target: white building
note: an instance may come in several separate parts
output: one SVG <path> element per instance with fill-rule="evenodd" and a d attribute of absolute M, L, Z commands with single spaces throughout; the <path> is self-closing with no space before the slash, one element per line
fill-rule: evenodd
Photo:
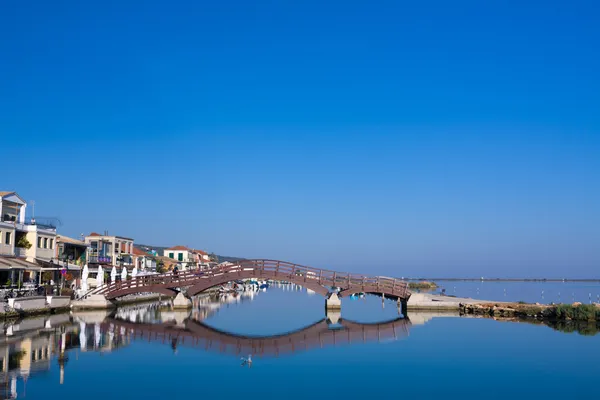
<path fill-rule="evenodd" d="M 49 262 L 54 258 L 56 243 L 56 227 L 50 224 L 44 224 L 37 222 L 34 218 L 26 219 L 26 213 L 27 203 L 16 192 L 6 191 L 0 191 L 0 256 L 4 257 L 1 270 L 0 281 L 5 279 L 4 275 L 11 276 L 10 280 L 14 282 L 16 270 L 21 281 L 38 281 L 37 275 L 40 271 L 40 267 L 34 263 L 44 264 Z M 21 260 L 12 262 L 10 258 Z M 29 266 L 24 270 L 23 265 Z M 5 266 L 15 264 L 11 267 L 5 267 Z"/>
<path fill-rule="evenodd" d="M 110 236 L 107 232 L 103 235 L 93 232 L 90 235 L 85 237 L 84 242 L 89 245 L 87 259 L 88 265 L 106 265 L 119 267 L 124 266 L 128 267 L 133 265 L 133 257 L 134 239 L 120 236 Z"/>
<path fill-rule="evenodd" d="M 175 246 L 164 250 L 163 256 L 174 260 L 178 262 L 178 267 L 183 270 L 190 269 L 196 269 L 198 265 L 198 255 L 195 251 L 184 246 Z"/>
<path fill-rule="evenodd" d="M 156 260 L 154 256 L 139 249 L 134 246 L 133 252 L 134 264 L 138 269 L 140 271 L 152 272 L 156 272 L 157 266 Z"/>

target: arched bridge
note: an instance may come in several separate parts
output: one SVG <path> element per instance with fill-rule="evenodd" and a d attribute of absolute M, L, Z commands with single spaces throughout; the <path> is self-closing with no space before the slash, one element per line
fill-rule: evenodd
<path fill-rule="evenodd" d="M 208 289 L 234 280 L 251 278 L 281 280 L 291 282 L 312 290 L 324 296 L 328 295 L 333 287 L 341 289 L 338 296 L 342 297 L 357 293 L 376 293 L 407 301 L 411 294 L 405 281 L 393 278 L 344 273 L 298 265 L 287 262 L 272 260 L 243 260 L 231 265 L 220 265 L 212 269 L 201 271 L 197 270 L 181 271 L 176 275 L 172 273 L 133 277 L 128 280 L 114 282 L 96 289 L 90 294 L 104 294 L 107 299 L 112 299 L 131 294 L 146 292 L 160 293 L 170 296 L 176 295 L 176 288 L 187 287 L 187 296 L 193 296 Z"/>
<path fill-rule="evenodd" d="M 237 355 L 246 355 L 250 354 L 261 357 L 271 357 L 328 346 L 374 341 L 378 342 L 392 340 L 405 337 L 409 334 L 410 321 L 407 317 L 374 324 L 364 324 L 340 318 L 336 328 L 331 328 L 328 321 L 324 319 L 304 328 L 284 334 L 269 336 L 252 336 L 238 335 L 216 329 L 196 320 L 188 319 L 184 321 L 184 327 L 178 327 L 174 321 L 161 324 L 150 324 L 134 323 L 108 317 L 102 324 L 103 330 L 130 337 L 166 343 L 173 345 L 187 345 Z"/>

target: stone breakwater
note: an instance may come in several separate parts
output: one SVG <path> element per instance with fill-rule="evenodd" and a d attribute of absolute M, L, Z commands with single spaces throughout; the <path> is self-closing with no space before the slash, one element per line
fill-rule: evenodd
<path fill-rule="evenodd" d="M 510 303 L 472 303 L 466 304 L 460 303 L 459 310 L 462 315 L 471 315 L 486 316 L 502 318 L 527 318 L 553 320 L 574 321 L 600 321 L 600 304 L 583 304 L 579 303 L 551 305 Z"/>

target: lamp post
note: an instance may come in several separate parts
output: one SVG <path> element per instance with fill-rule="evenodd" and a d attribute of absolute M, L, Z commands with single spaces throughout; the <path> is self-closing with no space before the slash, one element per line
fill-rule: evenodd
<path fill-rule="evenodd" d="M 50 264 L 52 272 L 52 276 L 56 279 L 56 276 L 55 265 L 52 257 L 50 260 Z M 58 294 L 58 283 L 59 282 L 55 281 L 55 289 L 56 293 L 54 294 Z"/>
<path fill-rule="evenodd" d="M 68 262 L 69 258 L 66 253 L 63 255 L 64 269 L 60 271 L 61 273 L 61 279 L 60 290 L 61 288 L 61 291 L 64 286 L 65 277 L 68 270 Z"/>

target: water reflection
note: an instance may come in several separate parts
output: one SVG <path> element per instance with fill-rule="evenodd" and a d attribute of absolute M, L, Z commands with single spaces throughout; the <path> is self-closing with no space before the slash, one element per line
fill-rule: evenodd
<path fill-rule="evenodd" d="M 69 361 L 69 353 L 75 350 L 80 351 L 109 351 L 123 346 L 125 338 L 119 338 L 119 340 L 98 340 L 102 335 L 97 324 L 97 330 L 86 329 L 85 325 L 76 324 L 73 318 L 67 314 L 55 315 L 30 318 L 5 324 L 3 328 L 3 334 L 0 346 L 0 398 L 13 399 L 17 397 L 17 379 L 23 379 L 25 392 L 28 379 L 51 369 L 52 362 L 55 358 L 60 370 L 60 384 L 64 383 L 65 368 Z M 86 347 L 94 333 L 98 339 L 92 347 Z M 96 314 L 96 319 L 103 319 L 107 314 Z"/>
<path fill-rule="evenodd" d="M 250 355 L 262 357 L 276 356 L 328 346 L 375 341 L 380 342 L 399 339 L 408 335 L 410 324 L 408 319 L 402 318 L 375 324 L 364 324 L 330 315 L 326 318 L 294 331 L 281 334 L 265 336 L 247 336 L 219 330 L 192 318 L 188 318 L 153 324 L 143 323 L 134 323 L 113 318 L 107 318 L 102 325 L 103 329 L 109 332 L 116 332 L 129 340 L 136 339 L 170 344 L 174 350 L 181 345 L 186 345 L 209 351 L 231 354 L 238 356 L 245 355 Z"/>
<path fill-rule="evenodd" d="M 183 347 L 196 351 L 203 351 L 243 358 L 246 366 L 251 366 L 250 360 L 310 352 L 311 356 L 319 354 L 310 350 L 366 343 L 378 343 L 400 340 L 406 337 L 414 326 L 424 324 L 436 317 L 466 318 L 452 313 L 411 313 L 408 318 L 396 317 L 394 310 L 377 311 L 379 299 L 349 302 L 345 303 L 344 317 L 338 312 L 328 313 L 325 318 L 318 319 L 322 311 L 314 318 L 312 312 L 303 319 L 298 317 L 299 310 L 294 308 L 294 318 L 283 312 L 289 304 L 284 305 L 274 301 L 280 293 L 274 292 L 270 298 L 263 298 L 263 292 L 226 293 L 218 297 L 201 296 L 194 299 L 192 310 L 174 310 L 169 302 L 131 305 L 112 311 L 95 311 L 37 317 L 4 324 L 0 347 L 0 398 L 16 398 L 19 387 L 19 396 L 26 394 L 28 380 L 54 369 L 60 372 L 53 380 L 61 384 L 68 380 L 68 372 L 83 353 L 93 352 L 102 354 L 141 345 L 159 346 L 167 350 L 166 354 L 170 359 L 169 348 L 176 354 Z M 262 325 L 260 305 L 276 305 L 269 313 L 280 322 L 285 315 L 288 322 L 306 326 L 293 326 L 293 330 L 271 334 L 241 334 L 238 329 L 249 329 L 240 317 L 250 310 L 255 310 L 247 321 L 254 321 L 254 325 Z M 583 334 L 594 334 L 599 330 L 596 324 L 555 323 L 535 321 L 564 332 L 577 331 Z M 373 323 L 356 322 L 347 317 L 361 319 L 376 314 L 387 320 Z M 233 308 L 221 314 L 221 319 L 234 320 L 231 325 L 219 326 L 217 315 L 228 306 Z M 246 310 L 242 303 L 258 299 L 262 299 Z M 302 302 L 308 302 L 313 296 L 300 295 Z M 289 284 L 283 291 L 300 291 Z M 270 360 L 281 365 L 286 359 Z M 320 304 L 323 299 L 319 298 L 311 305 Z M 277 321 L 278 330 L 285 324 Z"/>

